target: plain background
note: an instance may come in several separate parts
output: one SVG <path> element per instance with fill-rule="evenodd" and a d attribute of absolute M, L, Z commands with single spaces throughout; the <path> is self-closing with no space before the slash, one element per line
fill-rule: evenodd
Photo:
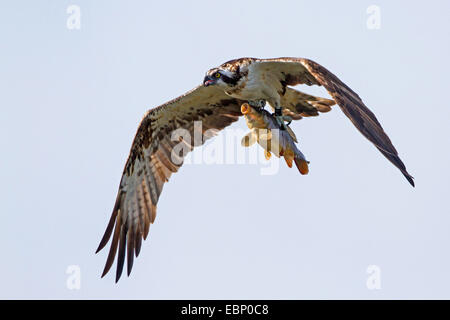
<path fill-rule="evenodd" d="M 450 19 L 448 1 L 190 1 L 11 1 L 0 2 L 0 129 L 1 167 L 0 298 L 55 298 L 59 299 L 124 298 L 207 298 L 264 299 L 355 298 L 367 299 L 450 298 L 450 287 L 449 136 Z M 244 56 L 265 57 L 291 56 L 311 58 L 328 68 L 356 91 L 379 118 L 418 185 L 413 189 L 399 173 L 350 123 L 337 106 L 328 114 L 294 123 L 292 127 L 300 138 L 300 147 L 311 162 L 310 174 L 304 177 L 282 164 L 277 175 L 262 176 L 258 165 L 185 165 L 165 186 L 159 202 L 157 219 L 129 278 L 125 276 L 114 285 L 114 272 L 100 280 L 107 250 L 94 254 L 109 218 L 123 168 L 136 128 L 145 111 L 181 94 L 200 83 L 206 70 L 230 59 Z M 75 4 L 81 8 L 81 30 L 68 30 L 66 7 Z M 78 265 L 81 271 L 81 289 L 69 290 L 66 285 L 69 265 Z M 381 11 L 381 29 L 367 29 L 368 6 L 377 4 Z M 369 290 L 366 285 L 370 264 L 381 269 L 381 290 Z M 327 95 L 322 88 L 300 88 L 314 94 Z M 245 128 L 243 119 L 234 127 Z"/>

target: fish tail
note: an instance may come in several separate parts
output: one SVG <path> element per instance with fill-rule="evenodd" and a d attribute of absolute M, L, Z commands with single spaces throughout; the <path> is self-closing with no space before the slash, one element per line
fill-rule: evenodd
<path fill-rule="evenodd" d="M 285 161 L 289 168 L 292 168 L 292 161 L 293 159 L 289 157 L 284 156 Z"/>
<path fill-rule="evenodd" d="M 294 158 L 295 163 L 299 171 L 302 175 L 304 175 L 308 174 L 309 170 L 309 165 L 308 167 L 309 162 L 303 159 L 299 158 Z"/>
<path fill-rule="evenodd" d="M 293 152 L 292 150 L 288 148 L 289 149 L 284 150 L 284 152 L 282 152 L 284 158 L 289 168 L 292 168 L 292 164 L 295 157 Z"/>

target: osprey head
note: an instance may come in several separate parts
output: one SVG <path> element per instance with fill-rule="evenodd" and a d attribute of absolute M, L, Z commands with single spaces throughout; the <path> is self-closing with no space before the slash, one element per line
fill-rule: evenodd
<path fill-rule="evenodd" d="M 215 85 L 224 89 L 236 85 L 240 77 L 238 72 L 233 72 L 229 70 L 220 68 L 213 68 L 207 72 L 203 81 L 203 85 L 206 87 L 211 85 Z"/>

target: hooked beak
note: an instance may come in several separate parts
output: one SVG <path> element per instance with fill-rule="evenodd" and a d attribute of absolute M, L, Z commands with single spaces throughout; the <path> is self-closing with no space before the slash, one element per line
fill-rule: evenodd
<path fill-rule="evenodd" d="M 215 79 L 209 76 L 205 76 L 203 83 L 204 87 L 208 87 L 210 85 L 214 84 L 216 82 Z"/>

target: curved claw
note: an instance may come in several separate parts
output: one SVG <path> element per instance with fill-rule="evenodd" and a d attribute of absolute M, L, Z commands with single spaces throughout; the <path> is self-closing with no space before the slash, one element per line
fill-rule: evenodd
<path fill-rule="evenodd" d="M 289 126 L 291 123 L 293 119 L 292 117 L 287 115 L 283 115 L 283 120 L 288 123 L 285 125 Z"/>

